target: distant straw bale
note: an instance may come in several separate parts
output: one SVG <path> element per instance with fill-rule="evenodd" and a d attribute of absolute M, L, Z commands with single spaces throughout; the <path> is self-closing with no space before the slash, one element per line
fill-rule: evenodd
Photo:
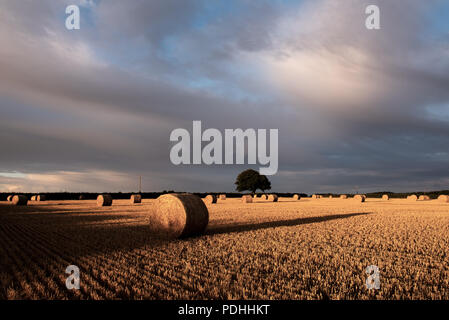
<path fill-rule="evenodd" d="M 268 201 L 273 202 L 278 202 L 278 196 L 275 194 L 270 194 L 268 197 Z"/>
<path fill-rule="evenodd" d="M 366 198 L 366 196 L 364 195 L 357 194 L 359 195 L 355 195 L 353 199 L 358 202 L 365 202 Z"/>
<path fill-rule="evenodd" d="M 241 197 L 243 203 L 252 203 L 253 201 L 253 197 L 252 199 L 251 195 L 243 195 L 242 198 Z"/>
<path fill-rule="evenodd" d="M 215 195 L 207 195 L 204 200 L 206 202 L 204 203 L 211 204 L 217 203 L 217 196 Z"/>
<path fill-rule="evenodd" d="M 438 197 L 438 201 L 442 202 L 447 203 L 449 202 L 449 195 L 441 195 Z"/>
<path fill-rule="evenodd" d="M 142 201 L 142 196 L 139 194 L 134 194 L 132 195 L 131 195 L 130 199 L 130 203 L 133 204 L 141 203 Z"/>
<path fill-rule="evenodd" d="M 113 201 L 112 196 L 108 194 L 102 194 L 97 197 L 97 206 L 103 207 L 104 206 L 111 206 Z"/>
<path fill-rule="evenodd" d="M 26 196 L 22 195 L 15 195 L 12 199 L 12 205 L 19 206 L 23 206 L 27 205 L 28 201 L 28 198 Z"/>
<path fill-rule="evenodd" d="M 382 200 L 386 201 L 389 200 L 389 195 L 387 194 L 385 194 L 382 196 Z"/>
<path fill-rule="evenodd" d="M 294 195 L 293 196 L 293 200 L 300 200 L 301 199 L 300 195 L 296 194 Z"/>

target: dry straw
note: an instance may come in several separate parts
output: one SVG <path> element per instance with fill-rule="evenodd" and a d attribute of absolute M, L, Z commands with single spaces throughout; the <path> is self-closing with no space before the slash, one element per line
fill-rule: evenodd
<path fill-rule="evenodd" d="M 427 195 L 420 195 L 419 198 L 420 201 L 425 201 L 430 200 L 430 197 Z"/>
<path fill-rule="evenodd" d="M 207 204 L 212 204 L 217 203 L 217 196 L 215 195 L 207 195 L 204 200 Z"/>
<path fill-rule="evenodd" d="M 253 201 L 253 197 L 252 199 L 251 195 L 243 195 L 242 198 L 241 197 L 243 203 L 252 203 Z"/>
<path fill-rule="evenodd" d="M 7 201 L 10 202 L 11 202 L 13 197 L 14 196 L 10 195 L 7 197 Z"/>
<path fill-rule="evenodd" d="M 355 195 L 353 199 L 358 202 L 365 202 L 366 198 L 366 196 L 364 195 Z"/>
<path fill-rule="evenodd" d="M 448 203 L 449 201 L 449 195 L 441 195 L 438 197 L 438 201 Z"/>
<path fill-rule="evenodd" d="M 112 196 L 108 194 L 102 194 L 97 197 L 97 206 L 103 207 L 104 206 L 111 206 L 113 201 Z"/>
<path fill-rule="evenodd" d="M 130 199 L 130 203 L 133 204 L 140 203 L 142 202 L 142 198 L 140 194 L 134 194 L 132 195 L 131 195 Z"/>
<path fill-rule="evenodd" d="M 226 200 L 226 194 L 222 194 L 219 196 L 219 200 Z"/>
<path fill-rule="evenodd" d="M 186 193 L 180 194 L 174 193 L 159 196 L 155 201 L 154 208 L 150 213 L 149 221 L 151 229 L 158 234 L 167 238 L 178 238 L 199 235 L 205 231 L 209 221 L 209 215 L 208 210 L 201 198 L 195 195 Z"/>
<path fill-rule="evenodd" d="M 273 202 L 278 202 L 278 196 L 275 194 L 270 194 L 268 197 L 268 201 Z"/>
<path fill-rule="evenodd" d="M 36 201 L 37 196 L 35 195 L 34 194 L 31 198 L 31 201 Z"/>
<path fill-rule="evenodd" d="M 12 199 L 12 204 L 17 206 L 26 205 L 27 205 L 28 202 L 28 198 L 26 196 L 20 195 L 15 195 Z"/>
<path fill-rule="evenodd" d="M 347 195 L 340 195 L 340 199 L 347 199 L 348 198 Z"/>
<path fill-rule="evenodd" d="M 312 197 L 312 199 L 319 199 L 319 195 L 313 194 Z"/>
<path fill-rule="evenodd" d="M 46 201 L 46 199 L 45 195 L 37 195 L 35 200 L 38 201 Z"/>
<path fill-rule="evenodd" d="M 293 195 L 293 200 L 300 200 L 301 199 L 299 195 L 298 194 L 294 194 L 296 195 Z"/>
<path fill-rule="evenodd" d="M 267 200 L 267 198 L 268 198 L 266 194 L 264 194 L 259 197 L 263 200 Z"/>
<path fill-rule="evenodd" d="M 382 196 L 382 200 L 387 201 L 385 200 L 389 200 L 389 195 L 385 194 Z"/>
<path fill-rule="evenodd" d="M 416 195 L 411 195 L 407 197 L 407 200 L 412 201 L 417 201 L 418 200 L 418 196 Z"/>

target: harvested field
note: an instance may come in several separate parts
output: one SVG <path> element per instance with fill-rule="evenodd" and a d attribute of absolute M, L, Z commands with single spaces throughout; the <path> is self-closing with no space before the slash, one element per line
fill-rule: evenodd
<path fill-rule="evenodd" d="M 204 236 L 170 241 L 155 238 L 149 233 L 147 212 L 153 208 L 154 200 L 143 199 L 141 204 L 130 205 L 129 200 L 114 200 L 112 207 L 96 207 L 96 200 L 34 202 L 25 207 L 12 206 L 7 202 L 0 202 L 0 299 L 328 299 L 449 299 L 449 204 L 435 200 L 412 202 L 402 199 L 383 200 L 367 198 L 365 203 L 327 199 L 320 200 L 281 198 L 275 203 L 255 198 L 252 203 L 242 203 L 241 199 L 229 198 L 223 202 L 208 206 L 210 221 Z M 64 286 L 68 275 L 63 272 L 69 264 L 78 266 L 81 273 L 80 290 L 69 290 Z M 379 266 L 381 289 L 367 290 L 365 268 L 370 265 Z"/>

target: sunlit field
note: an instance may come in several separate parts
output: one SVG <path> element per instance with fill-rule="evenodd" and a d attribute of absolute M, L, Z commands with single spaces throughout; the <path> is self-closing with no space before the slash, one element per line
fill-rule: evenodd
<path fill-rule="evenodd" d="M 144 199 L 142 204 L 130 205 L 128 200 L 115 200 L 112 207 L 97 207 L 95 201 L 59 201 L 31 202 L 25 207 L 14 207 L 5 202 L 0 202 L 0 299 L 449 299 L 449 205 L 435 200 L 421 201 L 367 199 L 364 204 L 350 199 L 303 199 L 296 201 L 289 198 L 280 198 L 278 203 L 257 200 L 253 203 L 243 203 L 238 199 L 229 199 L 208 205 L 210 220 L 206 233 L 199 237 L 177 240 L 163 240 L 155 238 L 149 231 L 148 213 L 152 208 L 153 200 Z M 65 268 L 74 264 L 80 268 L 80 290 L 67 290 Z M 365 283 L 368 276 L 364 270 L 371 265 L 379 266 L 380 273 L 380 290 L 367 289 Z"/>

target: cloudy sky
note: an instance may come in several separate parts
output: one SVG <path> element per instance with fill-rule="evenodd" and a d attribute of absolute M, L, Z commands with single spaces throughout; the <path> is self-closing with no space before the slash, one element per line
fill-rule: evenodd
<path fill-rule="evenodd" d="M 143 176 L 143 189 L 148 192 L 169 189 L 188 191 L 233 191 L 236 174 L 252 165 L 208 165 L 175 166 L 170 161 L 170 132 L 177 128 L 191 129 L 193 120 L 201 120 L 204 128 L 252 128 L 279 129 L 279 172 L 270 178 L 275 192 L 348 192 L 433 190 L 449 188 L 449 2 L 444 0 L 350 0 L 256 1 L 166 0 L 162 1 L 82 0 L 55 1 L 0 0 L 0 191 L 132 191 L 137 189 L 139 175 Z M 70 31 L 65 28 L 65 7 L 75 3 L 81 8 L 81 29 Z M 366 30 L 365 7 L 374 3 L 380 7 L 381 30 Z"/>

